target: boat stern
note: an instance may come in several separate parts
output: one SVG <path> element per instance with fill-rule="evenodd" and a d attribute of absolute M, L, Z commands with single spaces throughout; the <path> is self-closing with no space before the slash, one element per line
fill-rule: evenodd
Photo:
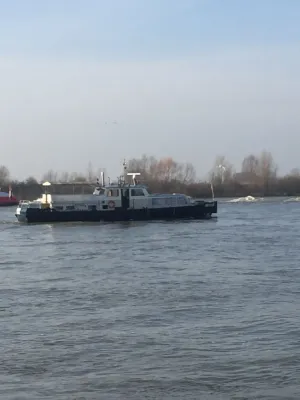
<path fill-rule="evenodd" d="M 216 202 L 215 200 L 209 201 L 199 200 L 195 200 L 194 202 L 195 206 L 199 207 L 204 210 L 204 214 L 210 215 L 213 214 L 217 214 L 218 208 L 217 200 Z"/>
<path fill-rule="evenodd" d="M 209 213 L 213 214 L 217 214 L 218 208 L 217 201 L 213 200 L 215 201 L 210 201 L 205 203 L 204 207 L 209 211 Z"/>

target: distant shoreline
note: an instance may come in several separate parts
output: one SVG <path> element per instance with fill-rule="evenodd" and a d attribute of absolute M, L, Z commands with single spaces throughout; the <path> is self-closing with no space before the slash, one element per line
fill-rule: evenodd
<path fill-rule="evenodd" d="M 285 192 L 279 190 L 266 193 L 256 187 L 254 188 L 242 186 L 235 190 L 228 185 L 219 185 L 214 186 L 214 197 L 221 199 L 231 199 L 249 196 L 257 198 L 286 197 L 296 197 L 300 196 L 300 178 L 299 180 L 299 186 L 293 190 Z M 187 185 L 164 182 L 152 182 L 148 185 L 151 192 L 156 193 L 183 193 L 195 198 L 211 199 L 212 195 L 211 188 L 209 183 L 201 183 L 185 184 Z M 35 183 L 16 183 L 11 185 L 14 196 L 19 200 L 33 200 L 39 198 L 44 192 L 43 184 Z M 94 189 L 93 185 L 90 183 L 54 183 L 50 188 L 50 193 L 63 194 L 91 194 Z M 10 188 L 1 186 L 3 191 L 7 191 Z"/>
<path fill-rule="evenodd" d="M 194 167 L 191 163 L 180 163 L 169 157 L 158 159 L 144 155 L 140 158 L 130 160 L 124 164 L 127 172 L 133 171 L 141 174 L 141 183 L 145 182 L 152 193 L 183 193 L 194 198 L 212 199 L 212 183 L 215 198 L 237 198 L 249 196 L 258 197 L 293 197 L 300 196 L 300 169 L 295 168 L 288 174 L 280 177 L 277 172 L 277 166 L 274 161 L 271 153 L 264 151 L 259 155 L 251 154 L 245 157 L 242 163 L 240 172 L 236 172 L 228 160 L 223 156 L 218 156 L 215 161 L 206 181 L 199 181 Z M 43 175 L 43 182 L 47 181 L 51 182 L 50 193 L 65 194 L 71 194 L 92 193 L 97 181 L 104 172 L 100 169 L 95 170 L 89 162 L 86 173 L 57 172 L 51 169 Z M 12 181 L 7 167 L 0 165 L 0 188 L 8 191 L 11 183 L 12 190 L 17 199 L 33 200 L 41 196 L 44 191 L 40 183 L 33 177 L 28 177 L 24 182 Z M 106 180 L 110 180 L 109 176 L 105 176 Z"/>

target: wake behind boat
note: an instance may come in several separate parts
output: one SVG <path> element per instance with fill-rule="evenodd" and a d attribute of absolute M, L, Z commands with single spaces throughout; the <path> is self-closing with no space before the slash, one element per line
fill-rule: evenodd
<path fill-rule="evenodd" d="M 112 184 L 106 185 L 103 172 L 101 186 L 98 181 L 93 194 L 85 195 L 58 195 L 47 193 L 47 188 L 52 185 L 49 181 L 43 184 L 46 189 L 46 191 L 41 198 L 31 202 L 25 201 L 19 203 L 15 215 L 19 222 L 36 223 L 42 222 L 46 223 L 53 222 L 76 222 L 123 221 L 135 221 L 165 219 L 182 219 L 186 218 L 201 219 L 206 219 L 217 213 L 217 201 L 194 200 L 189 196 L 182 194 L 150 194 L 146 185 L 138 184 L 135 177 L 141 175 L 138 173 L 127 173 L 126 163 L 123 163 L 124 171 L 116 184 Z M 132 179 L 132 183 L 125 182 L 130 175 Z"/>

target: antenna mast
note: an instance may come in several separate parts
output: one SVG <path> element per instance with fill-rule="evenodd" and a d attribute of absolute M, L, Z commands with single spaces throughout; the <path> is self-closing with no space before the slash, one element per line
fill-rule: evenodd
<path fill-rule="evenodd" d="M 135 177 L 138 176 L 142 175 L 139 173 L 127 173 L 128 176 L 132 176 L 133 185 L 135 186 L 137 182 L 136 181 Z"/>
<path fill-rule="evenodd" d="M 123 165 L 123 175 L 121 181 L 124 181 L 121 183 L 126 184 L 127 168 L 127 164 L 125 159 L 124 158 Z"/>
<path fill-rule="evenodd" d="M 105 185 L 104 172 L 105 171 L 101 171 L 100 175 L 101 173 L 101 182 L 103 188 Z"/>

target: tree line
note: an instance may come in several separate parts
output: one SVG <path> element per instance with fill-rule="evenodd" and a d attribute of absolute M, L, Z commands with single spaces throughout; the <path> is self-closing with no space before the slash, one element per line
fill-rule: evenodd
<path fill-rule="evenodd" d="M 225 156 L 217 156 L 205 180 L 198 180 L 194 166 L 190 163 L 180 163 L 169 157 L 158 159 L 152 156 L 143 155 L 142 157 L 132 159 L 127 162 L 127 172 L 140 172 L 142 181 L 147 184 L 152 192 L 181 192 L 196 197 L 210 197 L 212 193 L 211 187 L 213 187 L 215 196 L 227 196 L 231 197 L 248 195 L 259 196 L 266 196 L 287 195 L 292 196 L 300 194 L 300 170 L 296 168 L 284 176 L 278 176 L 278 168 L 270 152 L 264 151 L 260 155 L 250 154 L 245 157 L 238 172 Z M 33 175 L 22 181 L 12 180 L 7 166 L 0 166 L 0 186 L 3 190 L 11 185 L 14 192 L 19 188 L 38 187 L 41 191 L 41 182 L 50 181 L 53 185 L 58 184 L 73 185 L 71 184 L 93 185 L 100 176 L 101 170 L 95 170 L 90 162 L 85 173 L 58 172 L 54 170 L 46 171 L 40 183 Z"/>

